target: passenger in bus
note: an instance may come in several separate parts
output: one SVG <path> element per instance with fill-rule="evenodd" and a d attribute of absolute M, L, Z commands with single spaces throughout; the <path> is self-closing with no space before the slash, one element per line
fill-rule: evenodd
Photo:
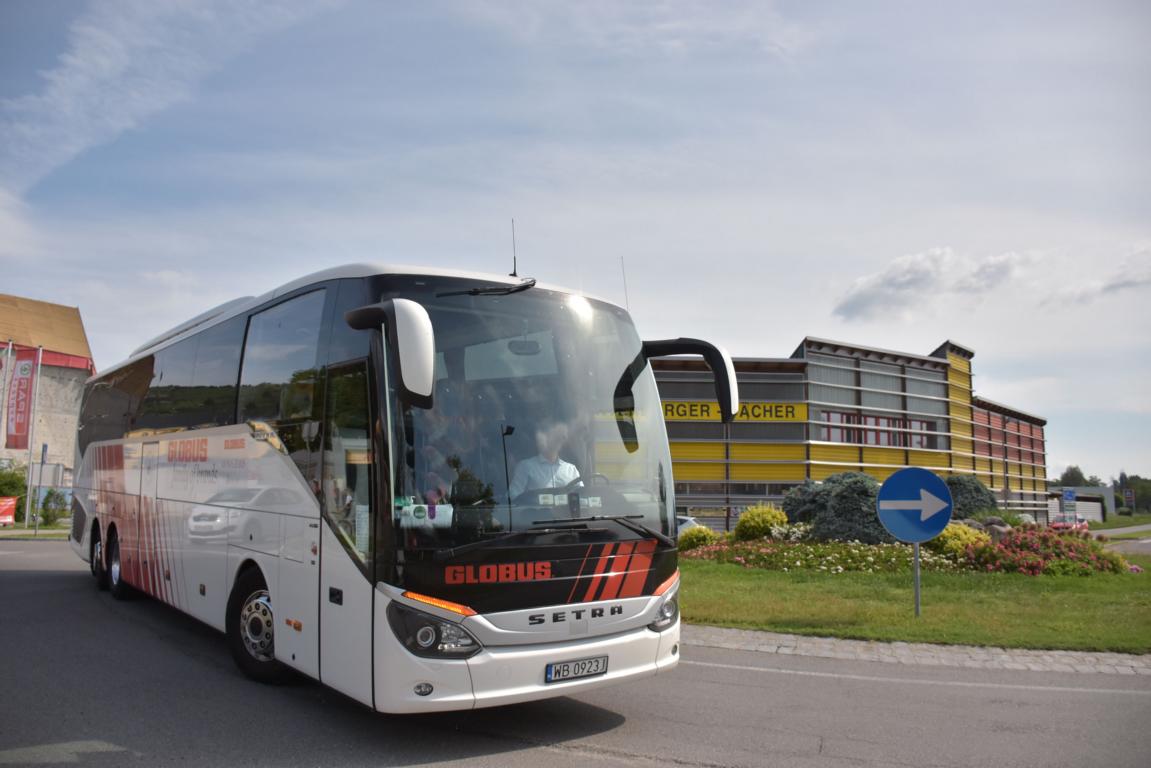
<path fill-rule="evenodd" d="M 559 454 L 569 436 L 568 426 L 561 422 L 544 423 L 536 432 L 537 455 L 522 461 L 517 465 L 509 487 L 509 496 L 513 499 L 530 490 L 557 488 L 563 488 L 579 480 L 580 474 L 576 466 L 560 458 Z"/>

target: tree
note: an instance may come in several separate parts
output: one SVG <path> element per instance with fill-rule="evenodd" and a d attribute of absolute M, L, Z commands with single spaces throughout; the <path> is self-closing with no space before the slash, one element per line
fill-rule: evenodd
<path fill-rule="evenodd" d="M 1088 485 L 1087 479 L 1081 469 L 1076 465 L 1069 465 L 1060 476 L 1057 482 L 1058 485 L 1066 487 L 1080 487 Z"/>
<path fill-rule="evenodd" d="M 1086 486 L 1097 487 L 1103 487 L 1104 485 L 1103 481 L 1099 477 L 1095 475 L 1091 475 L 1087 477 L 1085 484 Z"/>
<path fill-rule="evenodd" d="M 978 478 L 968 475 L 954 475 L 946 478 L 945 481 L 952 495 L 953 507 L 952 515 L 956 519 L 968 518 L 974 513 L 991 509 L 997 509 L 996 497 Z"/>

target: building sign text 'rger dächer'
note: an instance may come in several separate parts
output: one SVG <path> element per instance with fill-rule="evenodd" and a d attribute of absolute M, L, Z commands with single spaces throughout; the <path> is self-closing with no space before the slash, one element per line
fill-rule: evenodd
<path fill-rule="evenodd" d="M 802 422 L 808 419 L 807 403 L 788 403 L 744 402 L 735 417 L 735 421 L 754 422 Z M 665 401 L 663 405 L 665 421 L 719 421 L 721 417 L 719 405 L 715 402 Z"/>

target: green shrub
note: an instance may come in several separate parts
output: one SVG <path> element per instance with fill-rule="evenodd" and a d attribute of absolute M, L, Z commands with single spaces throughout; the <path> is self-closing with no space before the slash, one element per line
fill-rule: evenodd
<path fill-rule="evenodd" d="M 953 507 L 953 517 L 960 518 L 974 517 L 974 513 L 983 510 L 993 510 L 997 508 L 997 501 L 995 495 L 979 480 L 975 477 L 970 475 L 953 475 L 944 479 L 952 495 Z"/>
<path fill-rule="evenodd" d="M 831 487 L 826 484 L 819 484 L 807 479 L 803 484 L 792 488 L 785 494 L 782 504 L 782 508 L 790 523 L 808 523 L 812 522 L 817 512 L 826 506 Z"/>
<path fill-rule="evenodd" d="M 54 526 L 65 514 L 67 507 L 66 497 L 58 489 L 52 488 L 45 493 L 39 509 L 40 521 L 40 525 L 45 526 Z"/>
<path fill-rule="evenodd" d="M 0 496 L 14 497 L 18 498 L 15 518 L 17 522 L 22 522 L 24 518 L 24 512 L 26 488 L 25 479 L 25 468 L 19 465 L 15 465 L 7 468 L 0 467 Z"/>
<path fill-rule="evenodd" d="M 937 537 L 927 542 L 924 546 L 928 549 L 960 560 L 966 557 L 969 546 L 977 546 L 991 543 L 991 538 L 988 534 L 965 525 L 950 522 Z"/>
<path fill-rule="evenodd" d="M 700 525 L 689 528 L 679 535 L 678 540 L 678 547 L 680 552 L 684 552 L 704 546 L 716 543 L 720 538 L 719 534 L 704 526 Z"/>
<path fill-rule="evenodd" d="M 832 476 L 823 483 L 829 490 L 828 502 L 817 512 L 813 522 L 812 535 L 814 539 L 829 541 L 858 541 L 866 544 L 889 543 L 895 541 L 878 520 L 876 506 L 879 484 L 869 476 L 855 471 Z"/>
<path fill-rule="evenodd" d="M 749 507 L 740 516 L 734 530 L 734 538 L 739 541 L 746 541 L 771 537 L 773 527 L 785 526 L 787 522 L 787 517 L 783 510 L 773 505 L 760 503 Z"/>

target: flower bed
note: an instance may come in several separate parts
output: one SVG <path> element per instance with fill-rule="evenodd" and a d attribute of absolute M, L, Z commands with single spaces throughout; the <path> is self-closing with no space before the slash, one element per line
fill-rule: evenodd
<path fill-rule="evenodd" d="M 764 540 L 750 542 L 722 542 L 701 547 L 679 554 L 683 558 L 735 564 L 743 567 L 782 571 L 811 571 L 831 573 L 856 572 L 889 573 L 911 572 L 914 549 L 910 545 L 896 544 L 869 545 L 856 542 L 802 542 Z M 965 570 L 966 566 L 952 558 L 921 549 L 921 568 L 932 571 L 952 571 Z"/>
<path fill-rule="evenodd" d="M 1117 573 L 1136 572 L 1120 555 L 1109 551 L 1090 537 L 1029 527 L 1013 531 L 995 545 L 984 534 L 972 531 L 969 538 L 963 530 L 945 545 L 971 540 L 965 551 L 957 552 L 955 546 L 943 546 L 941 552 L 921 547 L 921 566 L 924 571 L 950 572 L 975 570 L 1033 575 L 1090 575 L 1094 573 Z M 901 573 L 909 572 L 912 568 L 913 548 L 905 544 L 865 544 L 858 542 L 823 542 L 804 540 L 810 533 L 809 525 L 773 526 L 772 537 L 748 541 L 736 541 L 731 538 L 710 542 L 679 554 L 681 558 L 733 564 L 746 568 L 782 571 Z"/>
<path fill-rule="evenodd" d="M 1099 543 L 1086 536 L 1032 528 L 1013 530 L 997 544 L 985 544 L 968 547 L 967 558 L 977 570 L 1035 575 L 1090 575 L 1097 572 L 1108 573 L 1129 572 L 1130 566 L 1119 554 L 1107 550 Z"/>

